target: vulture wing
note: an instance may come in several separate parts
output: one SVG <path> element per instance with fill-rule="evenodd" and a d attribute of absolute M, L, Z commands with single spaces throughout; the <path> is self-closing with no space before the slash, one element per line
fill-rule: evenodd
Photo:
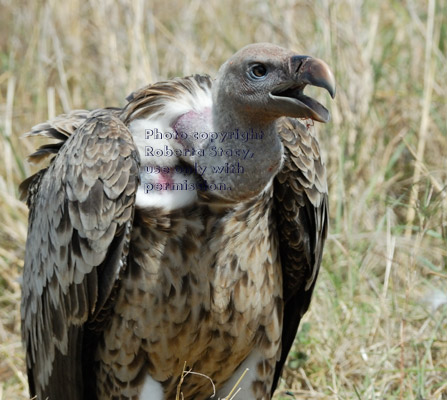
<path fill-rule="evenodd" d="M 278 121 L 277 128 L 283 142 L 285 153 L 284 166 L 276 177 L 274 185 L 275 209 L 279 242 L 280 255 L 283 273 L 283 285 L 284 315 L 282 337 L 282 349 L 280 359 L 277 363 L 272 388 L 272 395 L 276 387 L 285 361 L 295 338 L 301 318 L 308 308 L 321 262 L 324 242 L 327 234 L 328 222 L 328 199 L 325 167 L 321 159 L 318 143 L 307 128 L 296 119 L 283 118 Z"/>
<path fill-rule="evenodd" d="M 24 182 L 20 190 L 26 194 L 30 212 L 23 280 L 22 311 L 22 334 L 27 350 L 27 363 L 31 394 L 41 399 L 87 399 L 95 395 L 92 371 L 93 351 L 96 335 L 113 297 L 121 273 L 125 267 L 134 211 L 135 195 L 139 183 L 138 173 L 139 159 L 130 132 L 117 116 L 116 109 L 90 111 L 76 111 L 35 127 L 29 135 L 41 135 L 59 139 L 58 143 L 44 146 L 31 156 L 31 160 L 39 160 L 56 153 L 48 168 L 42 170 Z"/>

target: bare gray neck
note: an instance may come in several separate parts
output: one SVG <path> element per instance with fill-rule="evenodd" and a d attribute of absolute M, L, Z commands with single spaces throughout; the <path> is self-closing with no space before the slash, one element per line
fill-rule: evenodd
<path fill-rule="evenodd" d="M 212 126 L 214 131 L 218 134 L 218 139 L 213 141 L 207 141 L 203 147 L 207 155 L 201 163 L 207 167 L 203 175 L 208 185 L 215 185 L 219 190 L 213 193 L 228 200 L 242 201 L 255 197 L 265 189 L 280 168 L 283 152 L 283 148 L 275 127 L 275 121 L 259 123 L 259 119 L 248 118 L 246 114 L 238 113 L 234 110 L 227 112 L 222 112 L 218 109 L 214 109 Z"/>

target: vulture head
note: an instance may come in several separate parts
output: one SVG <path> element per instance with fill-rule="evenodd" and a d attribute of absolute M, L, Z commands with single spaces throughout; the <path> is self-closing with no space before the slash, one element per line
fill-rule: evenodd
<path fill-rule="evenodd" d="M 282 117 L 309 119 L 326 123 L 330 118 L 329 111 L 314 99 L 304 94 L 305 86 L 310 85 L 321 87 L 327 90 L 331 96 L 335 97 L 335 79 L 329 67 L 321 60 L 306 56 L 302 56 L 273 44 L 257 43 L 245 47 L 235 54 L 221 66 L 212 89 L 213 102 L 211 128 L 217 132 L 258 134 L 259 139 L 243 142 L 234 135 L 220 144 L 206 139 L 198 146 L 210 154 L 218 146 L 222 153 L 206 159 L 192 159 L 188 161 L 199 162 L 207 167 L 202 177 L 208 184 L 214 184 L 226 188 L 212 194 L 230 202 L 245 200 L 257 195 L 265 188 L 280 169 L 283 156 L 283 147 L 276 128 L 276 121 Z M 233 173 L 217 174 L 213 172 L 221 165 L 228 165 Z M 185 143 L 197 147 L 197 143 Z"/>
<path fill-rule="evenodd" d="M 283 116 L 298 118 L 309 118 L 321 122 L 329 122 L 329 111 L 315 100 L 303 94 L 306 85 L 311 85 L 326 88 L 333 99 L 335 95 L 335 82 L 333 74 L 327 65 L 321 60 L 306 56 L 297 55 L 289 50 L 267 43 L 258 43 L 244 47 L 223 64 L 219 71 L 213 94 L 214 104 L 220 106 L 215 108 L 214 116 L 219 120 L 221 115 L 218 108 L 223 105 L 225 109 L 229 106 L 248 118 L 255 118 L 256 120 L 271 121 Z M 231 118 L 229 114 L 225 112 L 224 117 Z"/>

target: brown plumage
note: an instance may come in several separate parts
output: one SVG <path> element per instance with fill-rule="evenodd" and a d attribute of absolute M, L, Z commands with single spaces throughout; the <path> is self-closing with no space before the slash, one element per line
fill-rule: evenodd
<path fill-rule="evenodd" d="M 334 80 L 325 63 L 265 43 L 245 47 L 222 66 L 216 82 L 199 75 L 153 84 L 131 94 L 125 107 L 91 111 L 77 110 L 31 129 L 29 136 L 41 135 L 59 140 L 36 151 L 30 158 L 32 162 L 50 158 L 50 165 L 22 183 L 21 189 L 30 209 L 22 298 L 22 329 L 26 352 L 31 395 L 43 399 L 173 399 L 185 361 L 193 371 L 208 375 L 215 383 L 218 397 L 224 397 L 247 365 L 251 369 L 242 383 L 241 399 L 268 400 L 275 389 L 286 358 L 295 337 L 301 317 L 308 308 L 321 260 L 328 222 L 326 175 L 316 139 L 305 125 L 292 117 L 328 120 L 327 109 L 301 93 L 307 84 L 325 87 L 334 96 Z M 198 375 L 187 375 L 181 387 L 186 399 L 207 399 L 213 394 L 209 381 Z M 263 138 L 216 140 L 193 136 L 193 132 L 250 132 L 254 128 Z M 181 139 L 147 137 L 157 129 L 191 133 Z M 217 167 L 237 164 L 244 172 L 215 173 Z M 223 155 L 214 156 L 216 143 Z M 161 155 L 152 158 L 151 151 Z"/>

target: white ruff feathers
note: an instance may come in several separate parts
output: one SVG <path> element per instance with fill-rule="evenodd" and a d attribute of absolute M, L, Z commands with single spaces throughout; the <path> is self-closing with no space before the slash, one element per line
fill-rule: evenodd
<path fill-rule="evenodd" d="M 183 92 L 174 100 L 166 100 L 165 104 L 161 110 L 152 114 L 149 118 L 141 118 L 133 121 L 128 125 L 140 155 L 141 162 L 140 177 L 141 182 L 137 192 L 136 201 L 136 207 L 146 208 L 150 207 L 159 208 L 169 211 L 187 206 L 197 201 L 197 191 L 189 189 L 188 185 L 197 185 L 197 180 L 195 175 L 175 171 L 175 167 L 179 165 L 179 158 L 175 156 L 151 156 L 146 154 L 149 147 L 152 152 L 181 149 L 181 144 L 174 139 L 157 138 L 145 136 L 147 130 L 157 131 L 163 133 L 174 132 L 172 126 L 179 117 L 191 111 L 201 113 L 211 108 L 212 99 L 210 90 L 196 85 L 194 92 Z M 166 167 L 170 172 L 168 189 L 165 181 L 159 173 L 149 172 L 153 169 L 145 167 Z M 164 189 L 160 190 L 156 183 L 161 183 Z"/>

